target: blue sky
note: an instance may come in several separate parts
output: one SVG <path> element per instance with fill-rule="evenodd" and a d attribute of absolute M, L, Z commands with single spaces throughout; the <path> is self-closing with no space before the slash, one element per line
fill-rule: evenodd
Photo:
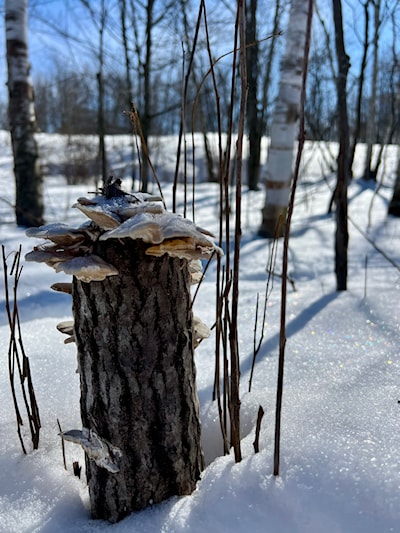
<path fill-rule="evenodd" d="M 83 73 L 89 68 L 96 68 L 96 55 L 98 43 L 98 32 L 89 13 L 80 0 L 28 0 L 29 46 L 30 61 L 32 65 L 32 73 L 34 78 L 40 73 L 54 72 L 59 64 Z M 359 0 L 343 0 L 345 35 L 348 52 L 352 57 L 353 74 L 359 71 L 360 52 L 355 26 L 358 33 L 362 33 L 363 20 Z M 122 51 L 117 24 L 119 20 L 118 2 L 111 0 L 104 0 L 109 12 L 106 39 L 106 60 L 108 68 L 119 68 L 123 64 Z M 163 24 L 161 37 L 165 42 L 160 46 L 159 39 L 154 44 L 155 50 L 160 53 L 166 43 L 175 47 L 177 56 L 180 61 L 181 49 L 181 37 L 177 34 L 172 21 Z M 232 40 L 228 31 L 225 36 L 220 31 L 213 45 L 224 53 L 230 49 Z M 208 19 L 230 17 L 227 8 L 221 13 L 222 2 L 218 2 L 219 10 L 214 10 L 217 3 L 213 0 L 206 3 L 210 15 Z M 0 39 L 0 57 L 3 65 L 0 95 L 0 99 L 5 98 L 6 68 L 4 39 Z M 319 5 L 328 27 L 331 23 L 331 11 L 330 0 L 319 1 Z M 383 27 L 381 50 L 390 45 L 390 24 L 388 20 Z M 1 33 L 4 35 L 4 16 L 0 17 Z M 193 2 L 193 17 L 197 15 L 198 3 Z M 61 34 L 73 35 L 72 39 L 66 40 Z M 4 15 L 4 1 L 0 3 L 2 15 Z M 91 3 L 97 8 L 100 4 L 100 0 Z M 399 5 L 399 0 L 392 0 L 391 5 Z M 269 2 L 272 6 L 272 0 L 263 0 Z M 314 18 L 314 27 L 318 26 Z M 229 23 L 224 27 L 231 28 Z"/>

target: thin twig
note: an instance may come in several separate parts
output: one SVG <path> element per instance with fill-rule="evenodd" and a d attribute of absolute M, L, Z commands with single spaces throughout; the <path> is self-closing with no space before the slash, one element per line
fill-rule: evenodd
<path fill-rule="evenodd" d="M 281 315 L 280 332 L 278 374 L 275 425 L 274 454 L 274 476 L 279 475 L 280 455 L 281 416 L 283 391 L 284 361 L 285 359 L 286 334 L 286 308 L 288 257 L 289 242 L 291 221 L 293 215 L 295 196 L 300 167 L 301 157 L 305 140 L 305 102 L 306 84 L 308 65 L 308 59 L 310 44 L 313 4 L 313 0 L 309 1 L 304 57 L 304 62 L 301 93 L 299 131 L 299 139 L 294 172 L 285 228 L 283 249 L 282 272 L 281 299 Z"/>
<path fill-rule="evenodd" d="M 178 138 L 177 151 L 173 184 L 173 205 L 172 210 L 176 213 L 176 196 L 178 180 L 182 138 L 184 134 L 185 125 L 186 103 L 190 76 L 194 60 L 194 56 L 197 44 L 203 8 L 203 4 L 201 1 L 198 14 L 194 38 L 187 71 L 185 76 L 182 95 L 180 128 Z M 185 209 L 186 207 L 186 201 L 185 203 Z M 186 153 L 186 146 L 185 151 Z"/>
<path fill-rule="evenodd" d="M 278 239 L 275 238 L 272 245 L 272 249 L 267 270 L 268 276 L 265 290 L 262 322 L 260 338 L 257 344 L 256 340 L 258 319 L 258 305 L 259 295 L 257 294 L 256 314 L 255 319 L 253 342 L 253 357 L 249 380 L 249 386 L 248 391 L 251 391 L 253 376 L 257 356 L 260 350 L 264 338 L 266 314 L 267 312 L 267 306 L 269 297 L 273 289 L 274 272 L 277 254 L 278 243 Z"/>
<path fill-rule="evenodd" d="M 194 293 L 190 307 L 190 309 L 192 309 L 198 293 L 201 285 L 205 277 L 205 275 L 208 269 L 211 262 L 215 257 L 216 253 L 215 249 L 214 251 L 208 260 L 202 274 L 202 276 L 198 284 Z"/>
<path fill-rule="evenodd" d="M 240 443 L 240 396 L 239 392 L 240 378 L 239 348 L 238 341 L 238 315 L 239 293 L 239 272 L 241 235 L 242 231 L 241 226 L 242 169 L 243 144 L 245 115 L 247 96 L 246 50 L 244 45 L 245 41 L 245 11 L 244 0 L 238 0 L 237 32 L 241 48 L 239 61 L 241 86 L 240 99 L 240 106 L 237 143 L 236 146 L 236 185 L 235 208 L 235 230 L 232 287 L 232 316 L 229 334 L 230 340 L 231 362 L 231 422 L 232 444 L 234 449 L 235 461 L 240 462 L 242 458 Z M 235 77 L 235 72 L 233 69 L 233 82 Z"/>
<path fill-rule="evenodd" d="M 362 230 L 358 224 L 356 224 L 352 218 L 348 215 L 347 217 L 349 221 L 357 230 L 368 242 L 372 247 L 388 261 L 396 270 L 400 271 L 400 265 L 397 263 L 385 252 Z"/>
<path fill-rule="evenodd" d="M 66 460 L 65 451 L 65 445 L 64 440 L 61 436 L 61 439 L 62 453 L 64 469 L 67 470 Z M 60 434 L 62 433 L 62 429 L 58 418 L 57 417 L 57 422 L 60 433 Z"/>
<path fill-rule="evenodd" d="M 158 178 L 154 167 L 150 159 L 147 145 L 146 145 L 138 113 L 134 105 L 132 105 L 132 109 L 129 113 L 129 117 L 132 125 L 134 129 L 134 131 L 138 133 L 141 140 L 141 144 L 143 152 L 150 167 L 152 171 L 153 177 L 157 185 L 164 207 L 166 210 L 166 205 L 164 197 L 162 192 L 162 188 Z"/>

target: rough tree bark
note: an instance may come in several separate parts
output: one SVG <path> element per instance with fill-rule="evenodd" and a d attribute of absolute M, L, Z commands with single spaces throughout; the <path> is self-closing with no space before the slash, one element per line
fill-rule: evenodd
<path fill-rule="evenodd" d="M 165 255 L 159 258 L 145 255 L 146 244 L 128 239 L 112 240 L 96 243 L 94 252 L 117 268 L 120 274 L 106 278 L 103 282 L 84 283 L 74 278 L 73 293 L 74 318 L 81 386 L 81 413 L 83 426 L 99 437 L 119 471 L 113 472 L 96 464 L 90 457 L 86 456 L 86 468 L 93 516 L 115 522 L 134 511 L 173 496 L 192 493 L 203 468 L 193 352 L 190 283 L 187 261 Z"/>
<path fill-rule="evenodd" d="M 16 219 L 18 226 L 37 226 L 43 224 L 42 178 L 40 174 L 37 145 L 34 135 L 36 126 L 34 106 L 34 94 L 29 72 L 30 68 L 28 57 L 27 32 L 27 0 L 6 0 L 5 7 L 6 40 L 7 54 L 9 106 L 9 116 L 11 137 L 14 160 L 14 168 L 16 187 L 16 202 L 15 207 Z"/>

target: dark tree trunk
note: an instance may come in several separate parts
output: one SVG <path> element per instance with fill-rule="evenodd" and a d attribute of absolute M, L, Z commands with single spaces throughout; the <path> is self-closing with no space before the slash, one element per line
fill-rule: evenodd
<path fill-rule="evenodd" d="M 160 259 L 145 255 L 146 246 L 142 242 L 125 239 L 97 242 L 95 252 L 119 270 L 119 275 L 108 277 L 105 281 L 85 283 L 74 278 L 73 298 L 75 329 L 81 385 L 81 413 L 83 427 L 95 433 L 110 451 L 110 458 L 120 470 L 116 474 L 100 466 L 86 454 L 86 466 L 93 517 L 106 519 L 115 522 L 132 512 L 161 501 L 173 495 L 190 494 L 194 489 L 203 467 L 193 353 L 190 283 L 187 261 L 163 255 Z"/>
<path fill-rule="evenodd" d="M 104 82 L 103 77 L 104 55 L 104 32 L 106 21 L 106 13 L 104 4 L 104 0 L 101 1 L 101 20 L 99 32 L 99 71 L 96 76 L 98 85 L 98 123 L 99 151 L 98 155 L 101 165 L 102 186 L 105 186 L 107 178 L 107 164 L 105 140 L 105 126 L 104 103 Z"/>
<path fill-rule="evenodd" d="M 333 11 L 334 17 L 336 49 L 338 65 L 337 86 L 337 100 L 339 135 L 339 148 L 336 193 L 335 191 L 336 214 L 335 255 L 335 269 L 337 285 L 337 290 L 347 290 L 347 279 L 348 261 L 347 257 L 348 243 L 348 221 L 347 217 L 348 203 L 347 193 L 349 177 L 349 167 L 348 163 L 349 147 L 349 131 L 347 109 L 347 76 L 350 65 L 349 57 L 346 53 L 344 45 L 342 11 L 341 4 L 341 0 L 333 0 Z"/>
<path fill-rule="evenodd" d="M 376 181 L 377 177 L 372 166 L 373 146 L 377 141 L 376 137 L 377 125 L 376 121 L 377 103 L 378 62 L 379 33 L 381 24 L 380 15 L 381 0 L 373 0 L 372 4 L 374 16 L 373 52 L 371 87 L 371 95 L 369 101 L 367 120 L 367 129 L 366 134 L 367 150 L 365 162 L 364 179 L 367 180 Z"/>
<path fill-rule="evenodd" d="M 130 51 L 128 42 L 128 38 L 126 24 L 126 10 L 127 12 L 126 0 L 120 0 L 120 8 L 121 30 L 121 34 L 123 43 L 125 66 L 125 74 L 126 84 L 127 98 L 126 97 L 127 104 L 127 109 L 130 110 L 132 106 L 133 102 L 133 89 L 131 77 L 131 70 Z M 135 166 L 133 162 L 136 160 L 136 147 L 134 142 L 132 142 L 132 175 L 131 173 L 132 181 L 131 188 L 133 192 L 135 189 Z"/>
<path fill-rule="evenodd" d="M 6 38 L 8 73 L 9 111 L 10 128 L 14 161 L 14 168 L 16 188 L 16 197 L 15 210 L 17 224 L 21 226 L 37 226 L 43 224 L 42 178 L 39 167 L 38 150 L 34 134 L 36 125 L 34 107 L 34 94 L 29 72 L 30 68 L 28 58 L 26 0 L 7 0 L 5 6 Z"/>
<path fill-rule="evenodd" d="M 247 114 L 247 124 L 249 143 L 249 154 L 247 162 L 247 179 L 249 190 L 257 190 L 259 180 L 262 127 L 258 110 L 257 81 L 259 77 L 258 58 L 258 50 L 256 24 L 257 0 L 249 0 L 246 4 L 246 43 L 248 47 L 246 50 L 247 74 L 248 89 L 246 110 Z"/>
<path fill-rule="evenodd" d="M 148 144 L 151 127 L 151 118 L 152 92 L 151 79 L 152 57 L 152 34 L 154 23 L 153 19 L 154 1 L 156 0 L 148 0 L 146 7 L 146 14 L 147 18 L 146 23 L 146 51 L 145 62 L 143 66 L 144 102 L 144 106 L 143 115 L 141 119 L 141 127 L 143 136 L 141 153 L 142 157 L 141 178 L 141 191 L 147 192 L 149 184 L 150 168 L 148 158 L 149 149 Z"/>
<path fill-rule="evenodd" d="M 393 190 L 393 194 L 388 208 L 388 214 L 393 216 L 400 217 L 400 159 L 399 157 L 397 168 L 396 178 Z"/>
<path fill-rule="evenodd" d="M 99 147 L 98 156 L 100 163 L 101 169 L 102 185 L 104 186 L 106 182 L 108 176 L 107 169 L 107 159 L 105 141 L 105 128 L 104 105 L 104 89 L 102 71 L 97 73 L 98 93 L 99 100 L 98 105 L 98 125 Z"/>
<path fill-rule="evenodd" d="M 355 153 L 361 130 L 361 120 L 363 97 L 365 73 L 369 46 L 369 0 L 364 3 L 364 9 L 365 23 L 364 30 L 363 53 L 358 81 L 356 115 L 355 126 L 353 134 L 353 139 L 349 154 L 349 161 L 348 161 L 350 177 L 352 177 L 352 169 Z"/>

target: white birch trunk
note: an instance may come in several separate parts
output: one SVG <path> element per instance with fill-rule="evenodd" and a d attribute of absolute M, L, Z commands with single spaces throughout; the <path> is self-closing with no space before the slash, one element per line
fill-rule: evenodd
<path fill-rule="evenodd" d="M 268 153 L 266 175 L 266 201 L 262 212 L 263 220 L 259 232 L 261 236 L 267 237 L 282 236 L 285 225 L 286 211 L 288 203 L 292 176 L 293 156 L 294 147 L 298 130 L 298 124 L 303 70 L 304 66 L 304 52 L 308 12 L 308 3 L 303 0 L 291 0 L 288 27 L 286 34 L 286 46 L 284 54 L 281 60 L 279 89 L 271 125 L 271 141 Z"/>

